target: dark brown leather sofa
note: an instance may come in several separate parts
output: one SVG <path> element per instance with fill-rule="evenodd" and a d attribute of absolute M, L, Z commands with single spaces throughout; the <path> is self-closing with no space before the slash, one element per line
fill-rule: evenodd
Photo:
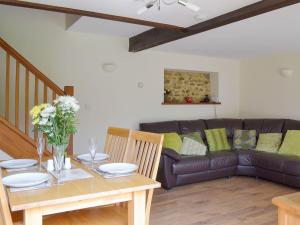
<path fill-rule="evenodd" d="M 170 189 L 177 186 L 220 178 L 235 176 L 235 175 L 242 176 L 258 177 L 294 187 L 300 187 L 300 157 L 290 156 L 286 156 L 247 149 L 239 150 L 210 152 L 205 156 L 183 156 L 170 149 L 163 149 L 159 170 L 158 179 L 162 184 L 165 189 Z M 226 128 L 229 142 L 232 147 L 232 142 L 234 129 L 253 129 L 257 131 L 257 136 L 260 133 L 281 133 L 285 134 L 287 130 L 300 130 L 300 121 L 285 119 L 211 119 L 207 120 L 173 121 L 150 123 L 140 123 L 140 129 L 144 131 L 159 133 L 176 132 L 181 134 L 193 132 L 197 131 L 201 133 L 203 140 L 205 141 L 204 129 L 222 128 Z"/>

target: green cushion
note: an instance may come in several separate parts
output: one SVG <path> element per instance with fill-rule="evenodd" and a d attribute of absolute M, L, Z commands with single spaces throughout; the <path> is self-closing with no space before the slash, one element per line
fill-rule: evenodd
<path fill-rule="evenodd" d="M 230 146 L 227 139 L 226 129 L 225 128 L 222 128 L 218 129 L 213 129 L 205 130 L 206 138 L 209 146 L 209 150 L 211 151 L 230 150 Z"/>
<path fill-rule="evenodd" d="M 182 146 L 180 152 L 180 154 L 185 155 L 206 155 L 207 150 L 207 146 L 204 143 L 199 132 L 195 132 L 193 133 L 192 133 L 180 135 L 183 141 Z"/>
<path fill-rule="evenodd" d="M 234 149 L 254 149 L 256 144 L 256 130 L 243 130 L 237 129 L 234 131 L 233 144 Z"/>
<path fill-rule="evenodd" d="M 258 144 L 257 142 L 256 150 L 261 151 L 269 152 L 273 153 L 277 153 L 281 143 L 282 137 L 282 133 L 263 133 L 259 135 Z"/>
<path fill-rule="evenodd" d="M 201 134 L 198 132 L 191 132 L 193 133 L 181 134 L 180 136 L 182 139 L 183 141 L 184 137 L 186 137 L 192 139 L 200 143 L 204 144 L 203 139 L 202 141 Z"/>
<path fill-rule="evenodd" d="M 174 150 L 178 153 L 180 153 L 180 151 L 182 143 L 181 137 L 176 133 L 175 132 L 173 133 L 164 133 L 164 137 L 163 146 L 165 148 L 169 148 Z"/>
<path fill-rule="evenodd" d="M 286 134 L 283 142 L 279 150 L 279 154 L 289 155 L 293 155 L 300 156 L 300 130 L 288 130 Z"/>

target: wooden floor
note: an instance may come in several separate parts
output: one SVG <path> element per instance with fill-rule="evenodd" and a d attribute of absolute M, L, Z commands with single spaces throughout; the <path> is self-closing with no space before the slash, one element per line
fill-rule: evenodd
<path fill-rule="evenodd" d="M 153 200 L 152 211 L 150 225 L 277 225 L 277 213 L 276 208 L 270 203 L 273 197 L 295 192 L 300 191 L 295 189 L 258 179 L 242 177 L 234 177 L 229 179 L 222 179 L 184 186 L 175 188 L 169 191 L 161 189 L 156 190 Z"/>

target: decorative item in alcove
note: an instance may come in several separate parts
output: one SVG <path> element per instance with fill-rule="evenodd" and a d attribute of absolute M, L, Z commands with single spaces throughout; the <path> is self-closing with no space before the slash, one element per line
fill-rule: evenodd
<path fill-rule="evenodd" d="M 185 102 L 189 104 L 192 104 L 193 102 L 193 98 L 190 96 L 186 97 L 185 98 Z"/>
<path fill-rule="evenodd" d="M 170 97 L 171 91 L 168 89 L 164 89 L 164 102 L 167 103 L 171 103 L 171 98 Z"/>
<path fill-rule="evenodd" d="M 211 81 L 210 76 L 210 72 L 206 72 L 192 71 L 183 70 L 165 69 L 164 74 L 164 103 L 173 104 L 195 104 L 203 102 L 209 102 L 212 95 Z"/>
<path fill-rule="evenodd" d="M 205 95 L 204 98 L 199 102 L 204 102 L 205 103 L 210 102 L 210 98 L 209 95 Z"/>

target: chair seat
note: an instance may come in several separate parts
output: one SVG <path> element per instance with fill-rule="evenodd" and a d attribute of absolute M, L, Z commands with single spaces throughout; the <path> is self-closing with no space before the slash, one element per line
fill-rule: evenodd
<path fill-rule="evenodd" d="M 53 215 L 45 216 L 43 218 L 43 225 L 127 225 L 128 223 L 127 208 L 118 206 L 112 206 L 110 207 L 99 207 L 79 210 L 67 212 L 62 213 Z M 19 221 L 13 224 L 16 225 L 23 225 Z"/>

